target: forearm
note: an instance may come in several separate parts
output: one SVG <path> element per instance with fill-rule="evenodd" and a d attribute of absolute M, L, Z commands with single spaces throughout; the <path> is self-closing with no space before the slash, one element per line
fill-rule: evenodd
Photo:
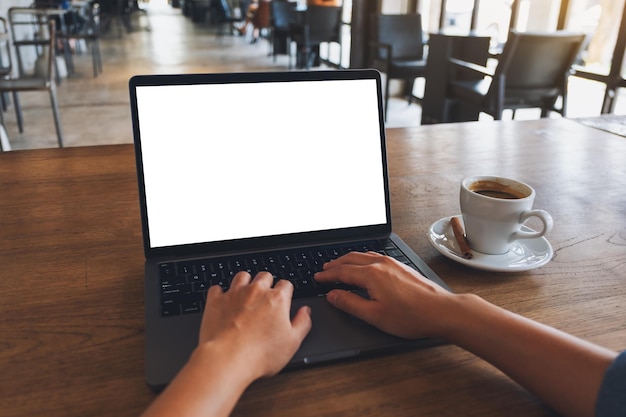
<path fill-rule="evenodd" d="M 491 363 L 563 415 L 570 416 L 592 416 L 598 392 L 605 371 L 615 357 L 616 353 L 492 305 L 476 296 L 460 295 L 454 297 L 454 320 L 445 331 L 445 338 Z"/>
<path fill-rule="evenodd" d="M 159 396 L 143 415 L 143 417 L 172 416 L 182 417 L 207 416 L 216 417 L 229 415 L 242 393 L 255 378 L 246 365 L 245 359 L 224 350 L 218 345 L 208 343 L 198 347 L 194 352 L 188 362 L 166 389 Z"/>

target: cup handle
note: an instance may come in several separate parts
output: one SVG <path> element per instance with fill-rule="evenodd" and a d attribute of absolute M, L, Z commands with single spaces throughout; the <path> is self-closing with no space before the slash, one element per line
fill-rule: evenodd
<path fill-rule="evenodd" d="M 519 239 L 529 239 L 538 238 L 546 234 L 552 229 L 553 225 L 553 220 L 550 214 L 543 210 L 527 210 L 522 213 L 520 217 L 520 223 L 522 224 L 526 222 L 530 217 L 536 217 L 540 219 L 544 226 L 542 230 L 530 232 L 519 230 L 512 234 L 510 240 L 513 241 Z"/>

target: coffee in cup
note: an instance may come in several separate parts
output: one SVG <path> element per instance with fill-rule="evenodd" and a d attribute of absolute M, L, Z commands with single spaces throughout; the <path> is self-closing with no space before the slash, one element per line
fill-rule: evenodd
<path fill-rule="evenodd" d="M 553 220 L 549 213 L 543 210 L 532 209 L 535 196 L 535 192 L 533 188 L 522 182 L 507 178 L 494 176 L 472 176 L 464 179 L 461 184 L 460 195 L 460 203 L 467 240 L 473 250 L 487 254 L 502 254 L 508 252 L 512 243 L 519 239 L 527 239 L 538 238 L 550 231 L 553 225 Z M 530 231 L 522 230 L 523 225 L 530 217 L 536 217 L 542 222 L 543 228 L 539 231 Z"/>

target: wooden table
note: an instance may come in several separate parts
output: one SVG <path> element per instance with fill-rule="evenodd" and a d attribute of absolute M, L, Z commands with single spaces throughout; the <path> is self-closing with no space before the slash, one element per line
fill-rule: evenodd
<path fill-rule="evenodd" d="M 626 138 L 561 119 L 517 122 L 482 122 L 392 129 L 387 133 L 395 229 L 456 292 L 475 292 L 489 301 L 616 350 L 626 345 Z M 132 145 L 109 146 L 8 152 L 0 155 L 0 415 L 5 416 L 137 416 L 154 397 L 143 382 L 143 257 Z M 234 416 L 457 416 L 552 415 L 542 404 L 485 362 L 454 346 L 446 345 L 425 350 L 286 372 L 270 380 L 259 381 L 249 388 L 234 412 Z M 555 250 L 555 258 L 544 267 L 526 273 L 508 274 L 475 271 L 446 259 L 427 243 L 426 231 L 434 220 L 458 213 L 458 189 L 461 178 L 474 174 L 497 174 L 515 177 L 533 185 L 538 193 L 535 206 L 550 211 L 556 223 L 548 238 Z"/>

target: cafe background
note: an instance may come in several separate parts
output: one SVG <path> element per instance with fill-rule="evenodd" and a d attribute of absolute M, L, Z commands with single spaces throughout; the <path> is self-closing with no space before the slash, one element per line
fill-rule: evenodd
<path fill-rule="evenodd" d="M 602 113 L 626 114 L 626 94 L 622 91 L 626 85 L 626 67 L 623 63 L 626 41 L 625 0 L 344 0 L 341 63 L 338 44 L 322 45 L 321 54 L 324 62 L 331 67 L 342 68 L 367 66 L 365 53 L 368 27 L 367 18 L 373 11 L 389 14 L 419 12 L 422 16 L 424 30 L 428 33 L 443 31 L 447 33 L 462 34 L 473 33 L 492 36 L 492 48 L 495 52 L 505 43 L 510 27 L 522 31 L 549 31 L 564 29 L 584 32 L 588 36 L 579 60 L 574 67 L 574 76 L 570 78 L 570 93 L 568 117 L 595 116 Z M 34 0 L 1 0 L 0 5 L 0 16 L 7 16 L 8 8 L 30 6 Z M 425 80 L 420 79 L 415 84 L 414 95 L 420 98 Z M 173 0 L 140 0 L 139 5 L 170 2 Z M 392 93 L 400 91 L 402 87 L 399 80 L 392 84 Z M 524 117 L 524 110 L 519 114 Z M 201 0 L 185 0 L 191 2 Z"/>
<path fill-rule="evenodd" d="M 626 70 L 624 63 L 624 50 L 626 43 L 626 13 L 624 0 L 380 0 L 376 7 L 383 13 L 408 13 L 416 11 L 422 15 L 424 30 L 428 33 L 442 32 L 465 35 L 469 33 L 492 36 L 491 50 L 497 53 L 506 41 L 509 30 L 548 32 L 560 29 L 582 32 L 587 35 L 580 58 L 574 67 L 574 75 L 569 81 L 568 117 L 580 117 L 593 116 L 603 113 L 626 114 L 626 97 L 624 93 Z M 424 79 L 415 83 L 415 95 L 420 97 Z M 345 0 L 357 2 L 369 0 Z M 532 118 L 538 117 L 535 111 Z"/>

